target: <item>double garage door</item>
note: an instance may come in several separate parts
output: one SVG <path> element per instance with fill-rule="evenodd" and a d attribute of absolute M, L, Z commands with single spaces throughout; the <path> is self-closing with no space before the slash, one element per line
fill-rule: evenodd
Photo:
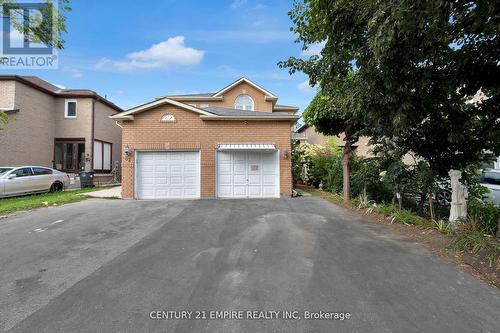
<path fill-rule="evenodd" d="M 135 197 L 141 199 L 200 198 L 201 171 L 200 166 L 200 153 L 192 151 L 188 152 L 166 151 L 140 151 L 136 153 Z M 277 151 L 217 151 L 217 167 L 216 188 L 217 196 L 221 198 L 240 198 L 279 197 L 279 156 Z"/>

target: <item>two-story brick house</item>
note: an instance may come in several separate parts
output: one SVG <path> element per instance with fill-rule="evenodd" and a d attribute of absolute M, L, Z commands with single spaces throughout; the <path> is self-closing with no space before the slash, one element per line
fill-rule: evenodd
<path fill-rule="evenodd" d="M 299 108 L 277 104 L 278 97 L 247 79 L 242 78 L 215 93 L 159 97 L 155 100 L 110 117 L 120 122 L 123 134 L 122 141 L 124 151 L 122 163 L 122 197 L 127 198 L 147 199 L 162 198 L 234 198 L 290 196 L 292 191 L 291 164 L 291 141 L 292 127 L 299 117 L 294 114 Z"/>
<path fill-rule="evenodd" d="M 112 170 L 114 161 L 121 161 L 121 129 L 110 117 L 124 110 L 89 89 L 62 89 L 35 76 L 0 75 L 0 109 L 9 116 L 9 122 L 0 129 L 0 165 L 37 165 L 51 167 L 70 173 L 76 173 L 83 170 L 96 172 L 101 175 L 106 175 Z"/>

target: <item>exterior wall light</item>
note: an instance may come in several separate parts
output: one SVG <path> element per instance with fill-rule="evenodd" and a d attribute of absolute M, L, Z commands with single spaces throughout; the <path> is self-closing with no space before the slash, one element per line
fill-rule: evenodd
<path fill-rule="evenodd" d="M 288 150 L 284 150 L 284 158 L 287 159 L 289 158 L 289 151 Z"/>
<path fill-rule="evenodd" d="M 124 147 L 124 155 L 128 157 L 129 155 L 130 157 L 130 148 L 127 143 Z"/>

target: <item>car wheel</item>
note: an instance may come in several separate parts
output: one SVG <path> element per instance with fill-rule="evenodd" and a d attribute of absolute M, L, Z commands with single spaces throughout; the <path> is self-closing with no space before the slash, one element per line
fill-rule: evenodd
<path fill-rule="evenodd" d="M 436 201 L 442 206 L 450 206 L 451 204 L 452 199 L 451 198 L 451 192 L 449 191 L 444 190 L 439 192 L 436 195 Z"/>
<path fill-rule="evenodd" d="M 63 184 L 59 182 L 56 182 L 52 184 L 50 188 L 50 192 L 52 193 L 60 191 L 64 190 L 63 189 Z"/>

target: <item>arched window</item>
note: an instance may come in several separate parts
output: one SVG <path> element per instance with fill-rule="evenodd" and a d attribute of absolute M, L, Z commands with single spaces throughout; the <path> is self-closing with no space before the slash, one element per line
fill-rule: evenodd
<path fill-rule="evenodd" d="M 235 109 L 248 110 L 254 111 L 254 102 L 252 98 L 248 95 L 239 95 L 235 100 Z"/>
<path fill-rule="evenodd" d="M 175 117 L 171 114 L 164 114 L 161 118 L 161 122 L 175 122 Z"/>

